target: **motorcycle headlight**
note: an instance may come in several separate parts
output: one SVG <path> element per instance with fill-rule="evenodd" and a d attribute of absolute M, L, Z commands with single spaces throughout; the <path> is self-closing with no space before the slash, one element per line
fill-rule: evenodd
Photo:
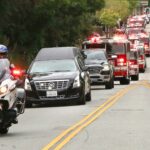
<path fill-rule="evenodd" d="M 74 80 L 73 87 L 76 88 L 76 87 L 80 87 L 80 80 L 78 75 Z"/>
<path fill-rule="evenodd" d="M 8 87 L 6 86 L 4 86 L 0 88 L 0 94 L 3 94 L 7 92 L 8 91 Z"/>
<path fill-rule="evenodd" d="M 24 89 L 28 91 L 32 91 L 32 89 L 30 83 L 28 79 L 25 79 Z"/>
<path fill-rule="evenodd" d="M 104 65 L 103 68 L 104 71 L 109 71 L 110 70 L 108 65 Z"/>

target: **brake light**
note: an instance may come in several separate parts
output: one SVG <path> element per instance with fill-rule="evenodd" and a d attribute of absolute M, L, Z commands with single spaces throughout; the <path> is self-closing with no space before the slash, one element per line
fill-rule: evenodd
<path fill-rule="evenodd" d="M 97 43 L 99 40 L 100 39 L 96 37 L 92 37 L 94 38 L 91 38 L 91 42 L 93 43 Z"/>
<path fill-rule="evenodd" d="M 12 71 L 12 75 L 15 77 L 19 77 L 23 74 L 22 73 L 20 69 L 13 69 Z"/>
<path fill-rule="evenodd" d="M 118 61 L 119 62 L 123 63 L 125 60 L 124 58 L 119 58 Z"/>
<path fill-rule="evenodd" d="M 133 65 L 133 62 L 131 60 L 129 64 L 132 65 Z"/>
<path fill-rule="evenodd" d="M 125 66 L 126 64 L 126 58 L 124 57 L 119 57 L 121 58 L 117 58 L 117 64 L 121 66 Z"/>
<path fill-rule="evenodd" d="M 102 42 L 100 34 L 96 32 L 94 32 L 94 33 L 87 37 L 87 40 L 91 43 L 98 43 Z"/>

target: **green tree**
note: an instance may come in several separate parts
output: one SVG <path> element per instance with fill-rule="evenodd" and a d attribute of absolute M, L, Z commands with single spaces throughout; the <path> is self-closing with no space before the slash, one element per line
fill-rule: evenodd
<path fill-rule="evenodd" d="M 120 17 L 118 13 L 112 9 L 104 8 L 106 9 L 104 9 L 101 11 L 97 12 L 97 16 L 98 20 L 108 27 L 114 27 L 117 23 L 117 21 L 119 18 Z"/>
<path fill-rule="evenodd" d="M 105 8 L 101 10 L 101 11 L 97 13 L 97 18 L 98 22 L 100 22 L 108 27 L 112 27 L 111 28 L 116 26 L 118 19 L 121 19 L 122 21 L 126 20 L 130 13 L 137 7 L 138 1 L 128 0 L 105 0 L 105 4 L 106 4 Z"/>
<path fill-rule="evenodd" d="M 19 0 L 10 0 L 8 1 L 4 0 L 0 0 L 0 13 L 1 17 L 0 30 L 0 42 L 5 43 L 10 47 L 11 51 L 14 55 L 24 55 L 25 60 L 31 60 L 32 55 L 35 55 L 41 47 L 63 46 L 74 45 L 80 39 L 86 35 L 90 31 L 94 24 L 93 19 L 94 21 L 95 12 L 100 9 L 104 7 L 104 0 L 62 0 L 27 0 L 23 1 Z"/>
<path fill-rule="evenodd" d="M 129 14 L 130 13 L 129 8 L 130 4 L 129 6 L 129 1 L 127 0 L 106 0 L 106 8 L 114 10 L 115 12 L 119 14 L 120 18 L 122 19 L 126 18 Z"/>

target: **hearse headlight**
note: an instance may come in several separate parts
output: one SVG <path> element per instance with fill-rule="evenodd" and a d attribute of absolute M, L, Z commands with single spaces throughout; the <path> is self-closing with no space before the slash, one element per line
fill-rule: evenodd
<path fill-rule="evenodd" d="M 32 89 L 30 83 L 28 79 L 25 79 L 24 89 L 28 91 L 32 91 Z"/>
<path fill-rule="evenodd" d="M 78 75 L 74 80 L 73 87 L 73 88 L 80 87 L 80 79 Z"/>
<path fill-rule="evenodd" d="M 110 70 L 108 65 L 104 65 L 103 67 L 103 71 L 109 71 Z"/>

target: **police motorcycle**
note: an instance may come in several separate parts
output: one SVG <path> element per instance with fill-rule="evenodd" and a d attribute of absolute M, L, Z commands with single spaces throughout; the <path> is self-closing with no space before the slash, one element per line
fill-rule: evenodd
<path fill-rule="evenodd" d="M 10 126 L 11 128 L 11 125 L 17 123 L 17 116 L 24 113 L 25 107 L 25 101 L 26 97 L 25 92 L 23 88 L 17 88 L 17 87 L 19 83 L 17 79 L 11 75 L 10 68 L 10 64 L 8 59 L 0 59 L 0 134 L 7 134 L 9 129 Z"/>

